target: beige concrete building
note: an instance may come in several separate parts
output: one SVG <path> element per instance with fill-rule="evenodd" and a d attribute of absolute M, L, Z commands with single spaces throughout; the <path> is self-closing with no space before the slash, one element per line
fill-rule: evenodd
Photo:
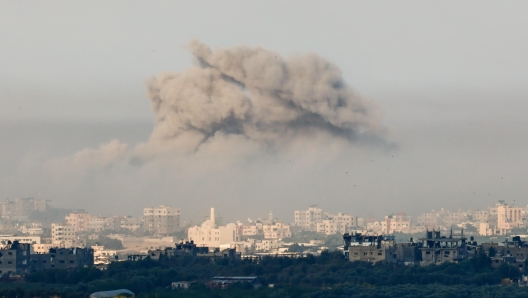
<path fill-rule="evenodd" d="M 468 215 L 463 212 L 449 212 L 444 216 L 443 221 L 443 226 L 449 229 L 449 228 L 456 225 L 464 222 L 467 221 L 467 216 Z"/>
<path fill-rule="evenodd" d="M 279 239 L 291 237 L 292 235 L 290 228 L 290 226 L 282 223 L 277 222 L 273 224 L 263 225 L 262 228 L 264 234 L 264 238 L 267 239 Z"/>
<path fill-rule="evenodd" d="M 64 248 L 77 246 L 78 244 L 76 240 L 76 228 L 70 225 L 56 224 L 52 224 L 52 244 L 56 247 L 60 247 Z"/>
<path fill-rule="evenodd" d="M 53 247 L 56 247 L 52 244 L 41 244 L 43 243 L 39 244 L 32 245 L 32 253 L 39 254 L 45 254 L 49 253 L 49 249 Z"/>
<path fill-rule="evenodd" d="M 104 230 L 106 225 L 106 218 L 98 216 L 90 216 L 88 219 L 88 221 L 87 230 L 92 231 L 96 231 L 96 232 Z"/>
<path fill-rule="evenodd" d="M 82 210 L 81 210 L 71 213 L 67 216 L 65 218 L 67 225 L 74 227 L 75 231 L 77 232 L 88 231 L 89 224 L 90 214 Z"/>
<path fill-rule="evenodd" d="M 485 222 L 481 222 L 480 224 L 479 222 L 479 227 L 478 231 L 480 236 L 491 236 L 495 234 L 494 230 L 491 228 L 489 223 Z"/>
<path fill-rule="evenodd" d="M 144 230 L 151 231 L 159 235 L 161 235 L 173 233 L 179 230 L 180 216 L 180 208 L 174 208 L 170 206 L 163 205 L 158 207 L 152 208 L 144 208 L 143 217 L 143 226 Z"/>
<path fill-rule="evenodd" d="M 280 241 L 276 239 L 267 239 L 263 240 L 259 240 L 255 241 L 255 250 L 258 251 L 263 251 L 268 252 L 273 250 L 277 250 L 280 246 Z"/>
<path fill-rule="evenodd" d="M 262 229 L 262 225 L 260 225 L 260 230 L 258 225 L 248 225 L 242 227 L 242 235 L 245 236 L 255 236 L 261 233 Z"/>
<path fill-rule="evenodd" d="M 322 209 L 316 205 L 312 205 L 306 210 L 298 210 L 294 211 L 294 221 L 295 225 L 304 229 L 308 231 L 317 231 L 317 224 L 323 222 L 324 216 Z"/>
<path fill-rule="evenodd" d="M 383 227 L 381 222 L 370 219 L 366 221 L 366 231 L 367 229 L 368 233 L 377 234 L 381 234 L 382 232 L 382 227 Z"/>
<path fill-rule="evenodd" d="M 432 264 L 438 264 L 446 262 L 453 263 L 458 263 L 469 258 L 469 250 L 471 249 L 466 243 L 466 239 L 463 234 L 459 235 L 452 234 L 446 237 L 441 237 L 440 232 L 438 231 L 426 231 L 426 238 L 421 238 L 418 240 L 422 241 L 422 245 L 419 249 L 422 255 L 422 260 L 420 261 L 420 265 L 424 266 Z M 474 253 L 474 248 L 471 252 Z"/>
<path fill-rule="evenodd" d="M 439 216 L 437 213 L 431 212 L 432 213 L 427 213 L 419 215 L 417 218 L 417 224 L 420 225 L 428 227 L 438 227 L 440 223 L 439 222 Z"/>
<path fill-rule="evenodd" d="M 357 217 L 351 215 L 347 213 L 339 213 L 336 215 L 328 214 L 324 220 L 320 223 L 317 224 L 317 232 L 324 233 L 327 235 L 342 234 L 349 232 L 352 228 L 357 227 Z"/>
<path fill-rule="evenodd" d="M 522 212 L 522 208 L 506 204 L 504 201 L 500 201 L 496 206 L 497 210 L 497 228 L 500 235 L 504 235 L 523 224 L 522 215 L 521 217 Z"/>
<path fill-rule="evenodd" d="M 347 232 L 343 237 L 345 243 L 344 248 L 345 257 L 350 261 L 361 261 L 374 263 L 381 262 L 397 262 L 397 257 L 395 253 L 395 241 L 393 236 L 366 236 L 358 234 L 349 235 Z"/>
<path fill-rule="evenodd" d="M 488 210 L 477 210 L 473 212 L 472 217 L 474 222 L 477 223 L 484 223 L 488 222 L 489 218 L 490 215 Z"/>
<path fill-rule="evenodd" d="M 22 217 L 26 217 L 30 215 L 34 212 L 42 212 L 46 210 L 48 202 L 47 200 L 31 198 L 17 198 L 13 200 L 8 200 L 0 202 L 0 211 L 3 219 L 16 219 Z"/>
<path fill-rule="evenodd" d="M 39 235 L 44 233 L 44 231 L 41 223 L 24 223 L 26 224 L 22 224 L 19 228 L 20 233 L 34 235 Z"/>
<path fill-rule="evenodd" d="M 412 225 L 412 217 L 408 216 L 403 212 L 393 215 L 385 216 L 385 219 L 381 223 L 382 234 L 392 234 L 396 232 L 403 233 L 409 233 Z"/>

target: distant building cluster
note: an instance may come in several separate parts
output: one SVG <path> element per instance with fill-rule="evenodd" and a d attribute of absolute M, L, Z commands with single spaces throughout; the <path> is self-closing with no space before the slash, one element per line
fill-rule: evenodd
<path fill-rule="evenodd" d="M 60 248 L 52 247 L 43 252 L 34 252 L 33 245 L 28 243 L 22 243 L 15 239 L 13 242 L 9 241 L 6 245 L 0 248 L 0 274 L 12 274 L 19 275 L 25 273 L 49 269 L 62 269 L 81 268 L 94 265 L 94 258 L 93 249 L 89 248 L 80 248 L 76 247 L 68 248 Z"/>
<path fill-rule="evenodd" d="M 327 235 L 332 235 L 341 233 L 345 233 L 358 226 L 357 217 L 346 213 L 331 214 L 323 211 L 318 205 L 312 205 L 306 210 L 298 210 L 294 211 L 294 225 L 306 231 L 312 231 L 326 234 Z"/>
<path fill-rule="evenodd" d="M 278 255 L 296 257 L 312 253 L 319 253 L 330 246 L 337 247 L 340 242 L 339 238 L 344 235 L 345 246 L 341 248 L 349 260 L 402 262 L 426 265 L 447 262 L 456 262 L 472 256 L 478 249 L 472 239 L 468 241 L 465 237 L 477 236 L 492 237 L 516 234 L 528 234 L 528 208 L 516 206 L 500 201 L 494 206 L 481 210 L 464 210 L 450 211 L 446 209 L 435 210 L 413 217 L 403 212 L 392 213 L 379 218 L 361 216 L 341 210 L 337 212 L 327 212 L 317 205 L 293 211 L 293 222 L 287 222 L 279 219 L 271 212 L 265 217 L 225 223 L 213 207 L 199 222 L 186 221 L 181 223 L 181 209 L 168 205 L 142 207 L 142 216 L 102 216 L 79 210 L 65 212 L 51 221 L 45 221 L 47 214 L 57 214 L 58 210 L 54 208 L 49 200 L 30 198 L 18 198 L 0 202 L 0 246 L 6 249 L 17 249 L 22 257 L 29 254 L 31 259 L 20 258 L 16 264 L 9 260 L 6 265 L 19 265 L 1 270 L 5 272 L 19 272 L 23 270 L 35 270 L 92 264 L 102 266 L 117 260 L 150 258 L 157 259 L 187 252 L 194 256 L 211 257 L 259 258 L 265 255 Z M 524 252 L 524 247 L 528 247 L 524 240 L 516 238 L 504 244 L 483 244 L 478 247 L 497 252 L 493 256 L 494 263 L 522 263 L 528 252 Z M 404 243 L 397 243 L 395 235 L 407 234 L 415 239 Z M 80 260 L 64 258 L 64 264 L 56 255 L 75 255 Z M 91 263 L 82 259 L 81 255 L 93 257 Z M 453 230 L 463 231 L 458 235 L 452 234 Z"/>

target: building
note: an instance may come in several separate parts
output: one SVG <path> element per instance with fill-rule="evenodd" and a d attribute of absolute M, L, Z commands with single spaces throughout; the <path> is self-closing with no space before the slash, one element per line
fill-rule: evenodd
<path fill-rule="evenodd" d="M 296 226 L 308 231 L 317 231 L 317 224 L 322 222 L 324 218 L 323 212 L 321 208 L 316 205 L 312 205 L 306 210 L 298 210 L 294 211 L 294 221 Z"/>
<path fill-rule="evenodd" d="M 180 281 L 176 282 L 172 282 L 171 284 L 171 288 L 174 290 L 175 289 L 188 289 L 192 283 L 193 282 L 185 281 Z"/>
<path fill-rule="evenodd" d="M 19 235 L 21 236 L 15 235 L 0 235 L 0 243 L 2 246 L 6 246 L 10 243 L 14 243 L 15 241 L 21 244 L 30 244 L 30 248 L 31 248 L 30 252 L 33 253 L 33 246 L 36 245 L 40 245 L 41 241 L 41 237 L 39 236 L 29 236 Z"/>
<path fill-rule="evenodd" d="M 76 246 L 77 239 L 76 238 L 76 228 L 70 225 L 56 224 L 52 224 L 52 244 L 57 247 L 71 247 Z"/>
<path fill-rule="evenodd" d="M 489 223 L 485 222 L 481 222 L 480 224 L 479 222 L 479 227 L 478 232 L 480 236 L 491 236 L 495 234 L 494 230 L 491 228 Z"/>
<path fill-rule="evenodd" d="M 382 233 L 383 231 L 383 226 L 381 222 L 370 219 L 368 220 L 366 220 L 366 230 L 371 233 L 377 235 Z"/>
<path fill-rule="evenodd" d="M 84 248 L 73 247 L 69 248 L 50 248 L 48 253 L 36 254 L 31 254 L 30 261 L 31 267 L 31 271 L 36 271 L 48 269 L 65 269 L 89 267 L 94 265 L 94 251 L 90 248 Z"/>
<path fill-rule="evenodd" d="M 89 224 L 90 214 L 82 210 L 80 210 L 71 213 L 65 217 L 65 222 L 66 220 L 67 225 L 72 226 L 76 232 L 88 231 L 89 229 Z"/>
<path fill-rule="evenodd" d="M 35 254 L 41 254 L 48 253 L 50 248 L 54 248 L 53 244 L 44 244 L 40 243 L 42 244 L 34 244 L 31 246 L 32 252 L 30 253 Z"/>
<path fill-rule="evenodd" d="M 195 226 L 188 229 L 188 237 L 189 241 L 193 241 L 196 245 L 200 246 L 215 247 L 221 247 L 219 245 L 232 244 L 238 240 L 238 229 L 237 225 L 233 224 L 228 224 L 225 226 L 216 227 L 215 220 L 214 208 L 211 209 L 210 219 L 205 221 L 199 226 Z"/>
<path fill-rule="evenodd" d="M 478 211 L 474 211 L 472 215 L 472 218 L 475 223 L 487 223 L 489 219 L 489 211 L 485 210 L 476 210 Z"/>
<path fill-rule="evenodd" d="M 90 231 L 96 231 L 96 232 L 104 230 L 106 225 L 106 218 L 99 216 L 89 216 L 88 221 L 87 230 Z"/>
<path fill-rule="evenodd" d="M 171 207 L 171 206 L 162 205 L 162 206 L 151 208 L 144 208 L 143 213 L 143 226 L 144 230 L 153 232 L 157 234 L 162 234 L 167 235 L 179 231 L 180 213 L 180 209 Z"/>
<path fill-rule="evenodd" d="M 509 264 L 517 267 L 520 272 L 526 272 L 525 265 L 528 259 L 528 244 L 526 241 L 522 240 L 520 236 L 514 236 L 511 241 L 506 240 L 499 245 L 498 243 L 483 243 L 482 246 L 484 252 L 488 254 L 491 258 L 493 268 L 497 268 L 504 263 L 508 263 Z M 493 248 L 495 252 L 493 256 L 490 255 L 490 247 L 494 247 Z"/>
<path fill-rule="evenodd" d="M 5 246 L 0 249 L 0 274 L 21 274 L 26 273 L 29 267 L 30 255 L 30 248 L 31 244 L 20 243 L 17 241 L 10 242 Z"/>
<path fill-rule="evenodd" d="M 223 289 L 227 288 L 230 284 L 237 283 L 247 283 L 252 284 L 253 288 L 258 289 L 261 285 L 260 279 L 258 277 L 248 276 L 225 277 L 219 276 L 215 276 L 211 281 L 206 284 L 208 288 L 219 289 Z"/>
<path fill-rule="evenodd" d="M 0 203 L 0 207 L 2 219 L 17 220 L 26 220 L 28 216 L 35 212 L 42 212 L 46 210 L 48 203 L 48 201 L 42 199 L 28 198 L 17 198 L 13 200 L 7 200 Z"/>
<path fill-rule="evenodd" d="M 443 222 L 444 227 L 449 228 L 456 225 L 464 222 L 467 221 L 467 215 L 463 212 L 448 212 L 448 213 L 444 215 Z"/>
<path fill-rule="evenodd" d="M 242 235 L 245 236 L 255 236 L 261 233 L 262 229 L 262 224 L 258 225 L 253 225 L 243 226 L 242 229 Z"/>
<path fill-rule="evenodd" d="M 456 235 L 451 232 L 450 237 L 441 236 L 440 231 L 426 231 L 426 237 L 419 239 L 422 243 L 421 247 L 419 248 L 421 252 L 421 260 L 420 265 L 424 266 L 432 264 L 438 264 L 446 262 L 456 263 L 469 258 L 470 254 L 475 252 L 470 252 L 471 248 L 466 244 L 466 239 L 463 234 Z"/>
<path fill-rule="evenodd" d="M 523 211 L 521 207 L 517 207 L 507 204 L 503 201 L 498 201 L 500 202 L 496 205 L 497 211 L 497 227 L 499 235 L 505 235 L 513 230 L 513 229 L 518 227 L 523 224 L 522 211 Z"/>
<path fill-rule="evenodd" d="M 439 215 L 438 214 L 434 212 L 430 212 L 430 213 L 421 214 L 421 215 L 417 217 L 417 224 L 420 225 L 432 228 L 437 227 L 440 225 L 439 219 Z"/>
<path fill-rule="evenodd" d="M 19 231 L 20 233 L 32 235 L 39 235 L 44 233 L 44 231 L 41 223 L 27 223 L 20 226 Z"/>
<path fill-rule="evenodd" d="M 141 219 L 139 218 L 129 216 L 125 216 L 127 217 L 122 218 L 120 225 L 120 229 L 134 231 L 140 229 L 141 225 Z M 179 217 L 178 219 L 178 227 L 179 225 Z"/>
<path fill-rule="evenodd" d="M 0 244 L 5 245 L 9 244 L 8 243 L 8 242 L 12 242 L 18 241 L 19 243 L 30 244 L 40 244 L 41 242 L 41 238 L 40 236 L 36 236 L 16 235 L 0 235 Z"/>
<path fill-rule="evenodd" d="M 361 261 L 374 263 L 381 262 L 397 262 L 396 245 L 394 236 L 381 236 L 383 235 L 373 236 L 363 235 L 359 233 L 351 234 L 346 233 L 343 235 L 344 245 L 344 249 L 345 259 L 352 261 Z"/>
<path fill-rule="evenodd" d="M 412 225 L 412 217 L 408 216 L 403 212 L 397 213 L 399 214 L 385 216 L 385 219 L 381 223 L 381 229 L 383 234 L 392 234 L 396 232 L 403 233 L 409 233 Z"/>
<path fill-rule="evenodd" d="M 357 227 L 357 217 L 351 215 L 347 213 L 339 213 L 336 215 L 327 214 L 325 218 L 328 218 L 321 221 L 323 222 L 317 223 L 317 227 L 316 231 L 321 233 L 325 233 L 326 235 L 343 234 L 350 231 L 352 228 Z"/>
<path fill-rule="evenodd" d="M 269 240 L 263 239 L 265 240 L 255 240 L 254 245 L 254 249 L 257 251 L 264 251 L 268 252 L 273 250 L 277 250 L 280 246 L 280 241 L 276 239 L 267 239 Z"/>
<path fill-rule="evenodd" d="M 290 228 L 290 226 L 282 223 L 276 222 L 275 223 L 266 225 L 262 225 L 262 229 L 264 234 L 264 238 L 267 239 L 279 239 L 291 237 L 292 235 Z"/>

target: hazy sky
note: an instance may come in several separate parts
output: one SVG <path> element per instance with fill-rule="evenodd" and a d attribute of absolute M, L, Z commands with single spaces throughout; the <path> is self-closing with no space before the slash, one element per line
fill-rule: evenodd
<path fill-rule="evenodd" d="M 0 192 L 2 199 L 40 195 L 60 206 L 85 209 L 93 213 L 138 215 L 144 206 L 167 204 L 182 208 L 183 219 L 195 219 L 213 205 L 228 220 L 264 216 L 271 210 L 281 218 L 292 220 L 293 211 L 315 203 L 331 212 L 343 211 L 362 216 L 381 216 L 402 210 L 415 215 L 433 208 L 484 208 L 502 199 L 523 206 L 528 205 L 528 119 L 525 115 L 528 110 L 528 1 L 145 1 L 2 1 L 0 8 Z M 214 49 L 241 46 L 260 47 L 277 53 L 286 59 L 307 53 L 315 53 L 339 67 L 346 83 L 365 99 L 374 101 L 383 112 L 384 139 L 388 146 L 374 142 L 355 142 L 323 133 L 303 136 L 276 150 L 264 150 L 258 142 L 237 143 L 218 139 L 192 154 L 173 149 L 139 164 L 123 161 L 123 156 L 148 143 L 156 121 L 147 93 L 146 80 L 163 72 L 181 73 L 196 65 L 187 45 L 193 38 Z M 99 155 L 99 148 L 112 150 L 110 155 Z M 88 158 L 88 163 L 78 163 L 79 156 Z"/>

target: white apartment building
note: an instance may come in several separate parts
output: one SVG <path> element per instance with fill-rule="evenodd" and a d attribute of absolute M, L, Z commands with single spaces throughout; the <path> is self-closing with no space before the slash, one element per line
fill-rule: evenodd
<path fill-rule="evenodd" d="M 165 205 L 160 206 L 152 208 L 144 208 L 143 217 L 144 222 L 143 226 L 145 230 L 154 232 L 157 234 L 169 234 L 175 232 L 179 230 L 180 214 L 180 209 Z"/>
<path fill-rule="evenodd" d="M 295 225 L 309 231 L 317 231 L 317 224 L 323 222 L 324 216 L 322 209 L 316 205 L 312 205 L 306 210 L 298 210 L 294 211 L 294 219 Z"/>
<path fill-rule="evenodd" d="M 197 246 L 218 247 L 222 245 L 232 244 L 236 241 L 238 241 L 238 230 L 237 225 L 232 223 L 225 226 L 216 227 L 215 220 L 214 208 L 211 208 L 211 212 L 209 220 L 204 221 L 200 226 L 195 226 L 188 229 L 188 239 L 193 241 Z"/>
<path fill-rule="evenodd" d="M 20 243 L 24 243 L 31 244 L 31 251 L 33 254 L 34 246 L 35 245 L 37 245 L 41 243 L 41 237 L 39 236 L 26 236 L 4 235 L 0 235 L 0 244 L 5 246 L 6 245 L 10 242 L 18 241 Z"/>
<path fill-rule="evenodd" d="M 43 234 L 44 230 L 43 232 L 42 224 L 40 223 L 26 223 L 26 224 L 21 225 L 19 229 L 20 233 L 34 235 L 38 235 Z"/>
<path fill-rule="evenodd" d="M 76 236 L 76 228 L 70 225 L 56 224 L 52 224 L 52 244 L 57 247 L 72 247 L 77 245 Z"/>

